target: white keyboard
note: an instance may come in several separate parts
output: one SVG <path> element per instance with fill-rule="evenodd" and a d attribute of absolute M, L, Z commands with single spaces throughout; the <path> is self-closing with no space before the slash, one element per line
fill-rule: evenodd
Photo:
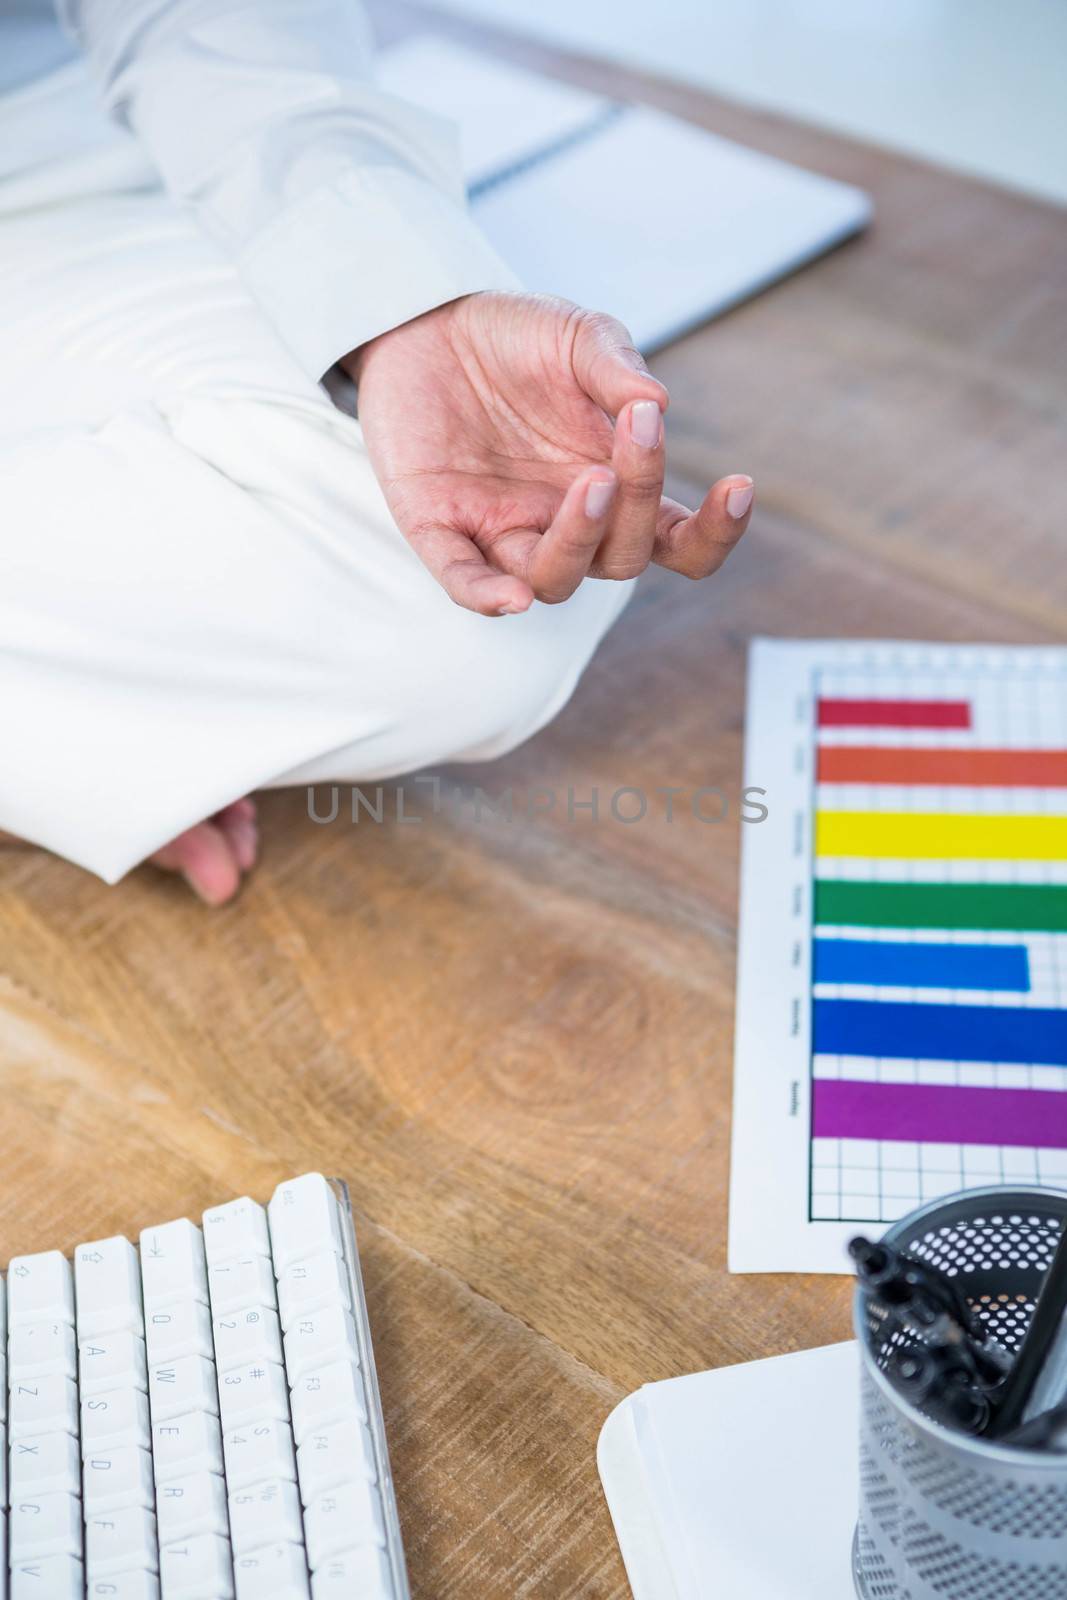
<path fill-rule="evenodd" d="M 6 1362 L 6 1415 L 0 1423 L 0 1597 L 7 1568 L 10 1600 L 377 1600 L 410 1600 L 347 1190 L 314 1173 L 280 1184 L 266 1208 L 245 1197 L 207 1210 L 199 1227 L 185 1218 L 142 1230 L 138 1246 L 118 1236 L 77 1245 L 71 1263 L 59 1250 L 14 1258 L 0 1287 L 0 1370 Z"/>

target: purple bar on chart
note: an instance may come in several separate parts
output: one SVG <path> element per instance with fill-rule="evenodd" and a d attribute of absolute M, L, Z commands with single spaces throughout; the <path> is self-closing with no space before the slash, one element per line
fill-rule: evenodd
<path fill-rule="evenodd" d="M 1067 1087 L 1063 1091 L 1024 1089 L 976 1088 L 937 1085 L 891 1084 L 856 1080 L 814 1079 L 812 1132 L 815 1137 L 1067 1149 Z"/>

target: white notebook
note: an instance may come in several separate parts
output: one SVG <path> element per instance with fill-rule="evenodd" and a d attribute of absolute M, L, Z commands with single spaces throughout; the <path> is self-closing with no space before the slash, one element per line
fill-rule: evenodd
<path fill-rule="evenodd" d="M 862 228 L 870 216 L 869 198 L 859 190 L 747 149 L 661 112 L 615 103 L 427 34 L 382 52 L 379 72 L 384 87 L 458 123 L 473 210 L 482 229 L 528 287 L 613 313 L 629 327 L 639 347 L 648 351 L 769 285 Z"/>
<path fill-rule="evenodd" d="M 603 1425 L 598 1448 L 598 1466 L 635 1600 L 855 1600 L 850 1555 L 858 1500 L 858 1378 L 855 1344 L 845 1343 L 647 1385 L 622 1402 Z"/>

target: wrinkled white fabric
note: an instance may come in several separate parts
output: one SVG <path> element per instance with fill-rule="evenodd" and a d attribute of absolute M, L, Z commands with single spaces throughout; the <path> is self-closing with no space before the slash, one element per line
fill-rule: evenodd
<path fill-rule="evenodd" d="M 308 375 L 317 380 L 340 357 L 372 337 L 437 305 L 478 289 L 515 287 L 516 282 L 467 213 L 456 131 L 451 124 L 381 90 L 374 81 L 370 32 L 360 0 L 56 0 L 69 32 L 85 53 L 99 98 L 117 124 L 132 130 L 170 193 L 231 256 L 251 291 Z M 0 0 L 0 31 L 6 14 L 23 21 L 6 59 L 31 50 L 25 35 L 35 11 L 57 31 L 50 0 Z"/>
<path fill-rule="evenodd" d="M 540 727 L 564 703 L 599 639 L 624 604 L 631 586 L 587 582 L 567 605 L 487 620 L 454 608 L 405 543 L 389 516 L 354 421 L 337 412 L 251 290 L 226 241 L 213 240 L 159 185 L 152 158 L 100 112 L 85 67 L 77 61 L 0 99 L 0 828 L 47 846 L 112 881 L 186 827 L 252 788 L 311 777 L 363 782 L 447 759 L 482 759 L 505 751 Z M 305 255 L 329 248 L 309 221 Z M 404 266 L 381 259 L 381 275 Z"/>

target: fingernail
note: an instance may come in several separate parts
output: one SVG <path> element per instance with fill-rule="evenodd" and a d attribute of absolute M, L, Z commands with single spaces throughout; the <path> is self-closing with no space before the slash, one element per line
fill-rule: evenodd
<path fill-rule="evenodd" d="M 594 479 L 588 484 L 585 500 L 585 513 L 588 519 L 596 521 L 605 515 L 613 499 L 616 487 L 616 479 Z"/>
<path fill-rule="evenodd" d="M 745 482 L 734 486 L 727 492 L 725 504 L 728 513 L 734 520 L 741 520 L 746 514 L 751 506 L 754 494 L 754 485 L 750 479 Z"/>
<path fill-rule="evenodd" d="M 521 614 L 525 608 L 511 603 L 508 603 L 498 608 L 497 616 L 503 616 Z"/>
<path fill-rule="evenodd" d="M 635 402 L 631 409 L 631 434 L 634 442 L 643 447 L 652 448 L 658 446 L 661 436 L 662 423 L 660 408 L 656 402 L 647 400 Z"/>

